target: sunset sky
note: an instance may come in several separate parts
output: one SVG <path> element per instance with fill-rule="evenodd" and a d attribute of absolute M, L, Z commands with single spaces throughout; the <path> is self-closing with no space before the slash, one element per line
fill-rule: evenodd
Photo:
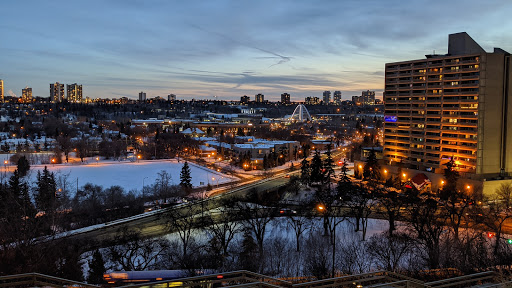
<path fill-rule="evenodd" d="M 135 99 L 142 90 L 150 97 L 176 94 L 179 99 L 238 99 L 243 95 L 265 94 L 266 99 L 278 100 L 281 93 L 291 93 L 291 101 L 301 101 L 307 96 L 320 96 L 324 90 L 341 90 L 344 99 L 361 94 L 361 90 L 375 90 L 378 96 L 382 95 L 385 63 L 423 58 L 425 54 L 447 52 L 448 34 L 465 31 L 488 52 L 495 46 L 512 52 L 512 0 L 462 1 L 302 1 L 298 0 L 222 1 L 28 1 L 2 1 L 2 14 L 0 22 L 0 77 L 5 83 L 5 94 L 14 93 L 19 96 L 25 86 L 33 87 L 34 96 L 49 96 L 49 84 L 57 81 L 65 84 L 78 83 L 84 85 L 84 97 L 118 98 L 124 96 Z"/>

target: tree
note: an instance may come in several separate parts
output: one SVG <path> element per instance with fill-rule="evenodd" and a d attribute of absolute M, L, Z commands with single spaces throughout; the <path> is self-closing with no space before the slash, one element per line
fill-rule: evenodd
<path fill-rule="evenodd" d="M 97 284 L 102 284 L 103 282 L 103 275 L 106 271 L 105 267 L 105 263 L 103 257 L 101 253 L 97 248 L 93 253 L 91 261 L 89 263 L 89 270 L 88 283 Z"/>
<path fill-rule="evenodd" d="M 187 193 L 191 192 L 192 188 L 191 179 L 192 181 L 190 168 L 187 161 L 186 163 L 186 160 L 182 167 L 180 175 L 180 185 L 184 191 L 188 192 Z"/>
<path fill-rule="evenodd" d="M 325 173 L 325 179 L 328 181 L 330 181 L 331 177 L 334 173 L 334 162 L 332 158 L 331 152 L 332 146 L 332 142 L 330 142 L 327 146 L 327 150 L 325 153 L 326 157 L 323 163 L 323 166 L 325 170 L 324 175 Z"/>
<path fill-rule="evenodd" d="M 26 157 L 24 156 L 22 156 L 18 159 L 17 164 L 17 168 L 19 175 L 19 177 L 23 177 L 27 175 L 27 174 L 30 169 L 30 164 Z"/>
<path fill-rule="evenodd" d="M 310 172 L 310 166 L 309 161 L 308 161 L 306 156 L 305 155 L 303 159 L 301 162 L 301 172 L 300 177 L 301 183 L 305 185 L 309 185 L 310 183 L 311 176 Z"/>
<path fill-rule="evenodd" d="M 36 192 L 35 197 L 37 210 L 44 211 L 48 214 L 54 214 L 56 207 L 56 201 L 57 203 L 56 194 L 57 191 L 55 178 L 53 173 L 48 170 L 45 165 L 43 172 L 38 171 L 36 183 Z"/>
<path fill-rule="evenodd" d="M 393 234 L 383 233 L 382 234 L 371 236 L 367 245 L 369 254 L 375 261 L 378 269 L 395 272 L 399 269 L 404 258 L 413 248 L 413 240 L 404 233 L 397 233 Z"/>
<path fill-rule="evenodd" d="M 444 170 L 444 175 L 446 180 L 444 185 L 442 189 L 441 188 L 440 198 L 443 199 L 448 199 L 452 193 L 457 193 L 457 184 L 459 176 L 459 174 L 457 170 L 455 170 L 456 166 L 456 164 L 452 156 L 449 161 L 445 164 L 446 168 Z"/>
<path fill-rule="evenodd" d="M 371 182 L 380 180 L 380 167 L 378 163 L 374 149 L 371 149 L 368 156 L 365 164 L 363 170 L 363 176 L 365 180 L 369 180 Z"/>
<path fill-rule="evenodd" d="M 317 182 L 323 183 L 324 175 L 322 171 L 323 167 L 323 164 L 319 153 L 318 150 L 315 150 L 315 154 L 311 161 L 310 170 L 310 180 L 312 183 Z"/>

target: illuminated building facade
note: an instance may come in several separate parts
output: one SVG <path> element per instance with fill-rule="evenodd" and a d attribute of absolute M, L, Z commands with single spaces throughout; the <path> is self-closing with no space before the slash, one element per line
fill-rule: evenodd
<path fill-rule="evenodd" d="M 0 79 L 0 101 L 3 102 L 4 102 L 4 83 L 2 79 Z"/>
<path fill-rule="evenodd" d="M 28 87 L 27 87 L 23 89 L 22 90 L 22 99 L 21 97 L 22 102 L 27 103 L 31 102 L 33 98 L 32 92 L 32 88 Z"/>
<path fill-rule="evenodd" d="M 64 84 L 59 84 L 61 83 L 58 82 L 50 84 L 50 100 L 53 102 L 60 102 L 63 100 L 64 96 Z"/>
<path fill-rule="evenodd" d="M 69 102 L 73 102 L 77 103 L 82 102 L 83 95 L 82 90 L 82 85 L 79 85 L 76 83 L 72 84 L 67 84 L 66 86 L 67 94 L 67 98 L 66 98 Z"/>
<path fill-rule="evenodd" d="M 291 102 L 290 98 L 290 94 L 288 93 L 284 93 L 282 94 L 281 95 L 281 103 L 284 104 L 290 104 Z"/>
<path fill-rule="evenodd" d="M 264 101 L 264 95 L 262 94 L 256 94 L 255 97 L 255 102 L 259 103 L 263 103 Z"/>
<path fill-rule="evenodd" d="M 384 158 L 389 165 L 402 161 L 405 168 L 442 173 L 445 164 L 452 156 L 457 164 L 456 169 L 468 178 L 481 179 L 490 179 L 494 177 L 512 175 L 512 148 L 507 151 L 506 147 L 512 147 L 512 105 L 510 87 L 512 80 L 510 72 L 510 54 L 497 47 L 492 53 L 485 52 L 466 32 L 449 35 L 448 55 L 426 55 L 426 59 L 389 63 L 385 66 L 385 85 L 384 102 L 385 106 L 384 133 Z"/>
<path fill-rule="evenodd" d="M 334 91 L 333 97 L 333 101 L 335 105 L 341 105 L 342 99 L 342 95 L 341 91 Z"/>
<path fill-rule="evenodd" d="M 331 97 L 331 92 L 329 91 L 324 91 L 323 94 L 323 103 L 324 105 L 328 105 L 330 103 Z"/>

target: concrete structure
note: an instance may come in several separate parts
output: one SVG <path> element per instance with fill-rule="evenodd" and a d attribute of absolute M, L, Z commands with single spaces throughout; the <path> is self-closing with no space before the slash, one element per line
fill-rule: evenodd
<path fill-rule="evenodd" d="M 512 142 L 512 103 L 510 87 L 512 80 L 510 54 L 496 47 L 493 52 L 485 52 L 466 32 L 449 35 L 448 55 L 426 55 L 426 59 L 399 62 L 386 64 L 384 101 L 385 106 L 384 158 L 388 165 L 402 161 L 405 167 L 416 170 L 440 173 L 452 156 L 457 164 L 456 169 L 467 178 L 486 180 L 512 176 L 512 150 L 506 151 Z"/>
<path fill-rule="evenodd" d="M 324 91 L 323 94 L 323 105 L 328 105 L 330 103 L 331 97 L 331 92 L 329 91 Z"/>
<path fill-rule="evenodd" d="M 68 84 L 66 85 L 67 95 L 66 97 L 67 101 L 77 103 L 83 102 L 82 101 L 83 98 L 82 85 L 79 85 L 76 83 L 72 84 Z"/>
<path fill-rule="evenodd" d="M 264 95 L 260 93 L 261 94 L 256 94 L 255 97 L 255 102 L 259 103 L 263 103 L 264 101 Z"/>
<path fill-rule="evenodd" d="M 58 82 L 50 84 L 50 100 L 55 103 L 57 102 L 61 102 L 64 98 L 64 84 L 59 84 L 61 83 Z"/>
<path fill-rule="evenodd" d="M 28 87 L 27 87 L 23 89 L 22 90 L 22 102 L 27 103 L 32 101 L 33 97 L 32 92 L 32 88 Z"/>
<path fill-rule="evenodd" d="M 176 101 L 176 95 L 174 94 L 169 94 L 168 96 L 168 100 L 169 102 Z"/>
<path fill-rule="evenodd" d="M 146 93 L 142 91 L 139 93 L 139 102 L 145 102 L 146 100 Z"/>
<path fill-rule="evenodd" d="M 335 105 L 341 105 L 342 101 L 342 95 L 341 91 L 335 91 L 333 95 L 333 101 Z"/>
<path fill-rule="evenodd" d="M 3 102 L 4 102 L 4 83 L 2 79 L 0 79 L 0 101 Z"/>
<path fill-rule="evenodd" d="M 282 94 L 281 95 L 281 103 L 284 104 L 289 104 L 291 103 L 290 98 L 290 94 L 288 93 L 284 93 Z"/>

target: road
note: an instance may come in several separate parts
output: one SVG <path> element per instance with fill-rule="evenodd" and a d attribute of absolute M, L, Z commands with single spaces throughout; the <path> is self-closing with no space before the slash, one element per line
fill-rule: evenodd
<path fill-rule="evenodd" d="M 214 209 L 222 205 L 223 201 L 234 199 L 245 196 L 252 191 L 261 192 L 274 190 L 287 184 L 289 180 L 286 175 L 293 175 L 300 172 L 295 170 L 294 172 L 282 173 L 270 178 L 264 179 L 251 183 L 232 188 L 226 188 L 225 191 L 219 191 L 214 195 L 206 199 L 182 204 L 122 219 L 68 232 L 63 236 L 71 239 L 90 240 L 96 243 L 113 240 L 124 229 L 130 229 L 137 228 L 142 237 L 155 237 L 164 235 L 169 232 L 166 215 L 170 213 L 191 213 L 199 214 L 208 209 Z"/>

